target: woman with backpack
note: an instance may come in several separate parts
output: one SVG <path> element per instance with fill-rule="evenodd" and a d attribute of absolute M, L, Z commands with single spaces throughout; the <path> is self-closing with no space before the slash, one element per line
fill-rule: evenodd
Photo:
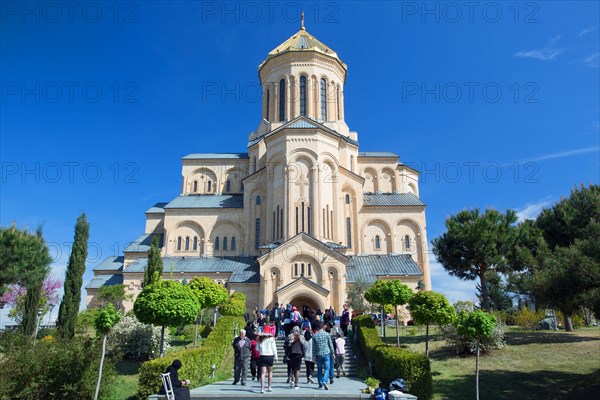
<path fill-rule="evenodd" d="M 293 326 L 292 332 L 289 336 L 288 355 L 288 368 L 291 375 L 290 388 L 299 389 L 299 373 L 304 355 L 304 346 L 305 340 L 304 335 L 301 334 L 299 326 Z"/>

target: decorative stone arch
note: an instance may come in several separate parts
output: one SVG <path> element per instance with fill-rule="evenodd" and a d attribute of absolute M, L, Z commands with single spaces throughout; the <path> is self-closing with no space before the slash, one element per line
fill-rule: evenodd
<path fill-rule="evenodd" d="M 201 225 L 193 221 L 187 220 L 186 221 L 182 221 L 176 224 L 172 233 L 172 234 L 167 233 L 166 237 L 169 239 L 167 243 L 172 243 L 172 245 L 166 250 L 172 254 L 179 254 L 200 255 L 204 254 L 205 232 Z M 178 238 L 181 237 L 184 241 L 186 237 L 190 237 L 191 243 L 193 243 L 193 238 L 195 235 L 198 239 L 198 248 L 194 251 L 192 245 L 187 252 L 183 246 L 181 250 L 177 250 Z"/>
<path fill-rule="evenodd" d="M 423 233 L 419 223 L 415 220 L 411 218 L 401 217 L 395 224 L 395 235 L 399 235 L 397 241 L 400 247 L 397 249 L 401 249 L 403 253 L 417 254 L 417 260 L 416 260 L 421 268 L 423 261 L 423 242 L 422 244 Z M 404 244 L 404 240 L 405 232 L 401 232 L 401 226 L 405 226 L 409 228 L 413 233 L 409 236 L 412 244 L 410 245 L 415 247 L 406 251 Z"/>
<path fill-rule="evenodd" d="M 292 304 L 301 302 L 303 298 L 305 298 L 313 302 L 318 309 L 325 310 L 326 308 L 326 303 L 324 297 L 312 291 L 306 290 L 298 291 L 287 294 L 277 301 L 281 304 Z"/>
<path fill-rule="evenodd" d="M 417 196 L 419 195 L 418 190 L 418 189 L 417 185 L 413 182 L 409 182 L 407 186 L 408 193 L 411 193 Z"/>
<path fill-rule="evenodd" d="M 379 190 L 378 185 L 378 176 L 377 172 L 374 168 L 370 167 L 366 167 L 364 171 L 365 184 L 364 185 L 364 192 L 376 192 Z M 370 175 L 371 179 L 368 179 Z"/>
<path fill-rule="evenodd" d="M 198 181 L 198 191 L 195 193 L 215 193 L 217 190 L 218 179 L 217 178 L 217 174 L 210 168 L 204 166 L 195 169 L 185 178 L 186 184 L 186 193 L 193 193 L 193 182 L 194 180 Z M 208 184 L 209 180 L 211 183 L 211 189 L 212 190 L 208 191 Z"/>
<path fill-rule="evenodd" d="M 223 230 L 228 231 L 227 227 L 230 227 L 229 231 L 230 233 L 224 234 L 220 234 L 221 240 L 220 238 L 221 244 L 219 251 L 218 249 L 218 254 L 226 254 L 226 252 L 231 252 L 230 247 L 231 241 L 231 237 L 234 236 L 236 237 L 236 248 L 234 251 L 239 254 L 242 246 L 246 243 L 243 230 L 239 224 L 235 222 L 231 221 L 219 221 L 213 226 L 210 237 L 212 242 L 214 242 L 216 236 L 219 232 L 219 230 Z M 222 248 L 223 244 L 223 237 L 228 237 L 228 250 L 224 253 Z M 235 231 L 234 234 L 231 234 L 231 230 Z"/>
<path fill-rule="evenodd" d="M 241 193 L 241 185 L 242 179 L 244 175 L 242 170 L 237 166 L 227 169 L 225 173 L 225 180 L 223 183 L 223 188 L 222 193 Z M 227 189 L 226 184 L 229 180 L 231 186 L 229 191 L 225 190 Z"/>
<path fill-rule="evenodd" d="M 292 271 L 294 264 L 299 263 L 311 264 L 312 272 L 312 277 L 308 277 L 306 278 L 314 282 L 319 285 L 323 285 L 326 278 L 326 276 L 321 265 L 317 259 L 311 255 L 301 253 L 296 256 L 292 257 L 289 262 L 287 260 L 283 267 L 283 275 L 285 282 L 289 282 L 294 279 Z"/>
<path fill-rule="evenodd" d="M 378 186 L 379 191 L 386 193 L 397 192 L 396 177 L 395 171 L 388 167 L 382 168 L 381 181 L 378 181 Z"/>
<path fill-rule="evenodd" d="M 377 218 L 373 218 L 364 222 L 361 228 L 361 234 L 362 252 L 366 254 L 368 248 L 367 244 L 374 239 L 372 237 L 368 237 L 367 232 L 368 228 L 372 226 L 378 226 L 382 231 L 383 237 L 379 238 L 385 242 L 385 247 L 382 247 L 382 253 L 384 252 L 389 254 L 393 252 L 392 239 L 391 234 L 392 230 L 387 222 L 381 219 Z"/>
<path fill-rule="evenodd" d="M 283 178 L 285 178 L 285 168 L 287 161 L 285 156 L 281 154 L 277 154 L 268 161 L 267 166 L 267 177 L 270 181 L 276 178 L 276 167 L 282 165 L 282 174 L 284 174 Z"/>

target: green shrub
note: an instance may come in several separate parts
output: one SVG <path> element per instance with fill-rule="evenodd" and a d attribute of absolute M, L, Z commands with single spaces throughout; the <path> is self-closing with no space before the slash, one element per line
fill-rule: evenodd
<path fill-rule="evenodd" d="M 201 348 L 183 350 L 171 353 L 162 358 L 143 363 L 140 368 L 138 391 L 137 397 L 141 400 L 146 400 L 149 396 L 158 392 L 160 388 L 159 374 L 164 372 L 174 359 L 179 359 L 183 364 L 179 372 L 180 379 L 190 379 L 193 388 L 207 383 L 212 372 L 211 365 L 217 365 L 216 373 L 230 375 L 233 363 L 233 350 L 231 343 L 234 338 L 233 329 L 235 325 L 240 326 L 245 325 L 242 317 L 219 317 L 216 325 L 203 343 Z"/>
<path fill-rule="evenodd" d="M 539 324 L 542 319 L 544 319 L 545 315 L 544 311 L 540 310 L 536 311 L 531 311 L 526 307 L 525 307 L 513 313 L 511 320 L 514 324 L 525 330 L 534 330 L 538 329 Z"/>
<path fill-rule="evenodd" d="M 477 343 L 476 339 L 468 339 L 458 334 L 457 329 L 455 325 L 450 324 L 448 325 L 439 326 L 440 333 L 457 354 L 475 354 Z M 496 325 L 492 334 L 489 338 L 484 338 L 480 343 L 480 353 L 486 353 L 492 350 L 500 349 L 506 347 L 505 336 L 505 325 L 497 321 Z"/>
<path fill-rule="evenodd" d="M 234 292 L 231 296 L 229 300 L 224 304 L 219 306 L 219 314 L 226 316 L 243 316 L 246 311 L 246 297 L 243 293 L 239 292 Z"/>
<path fill-rule="evenodd" d="M 135 316 L 126 316 L 114 327 L 109 337 L 109 341 L 110 349 L 114 352 L 121 353 L 125 358 L 133 360 L 146 360 L 158 357 L 160 348 L 161 327 L 141 323 Z M 165 331 L 164 346 L 165 350 L 169 349 L 170 339 L 170 331 Z"/>
<path fill-rule="evenodd" d="M 4 379 L 0 379 L 0 399 L 16 399 L 33 400 L 64 399 L 85 400 L 92 398 L 94 393 L 98 372 L 101 350 L 98 342 L 88 338 L 75 337 L 69 340 L 39 340 L 35 346 L 27 343 L 6 350 L 0 360 L 0 369 L 3 373 Z M 106 398 L 106 392 L 114 378 L 113 364 L 106 358 L 104 365 L 101 398 Z"/>
<path fill-rule="evenodd" d="M 353 319 L 354 331 L 358 331 L 359 343 L 361 348 L 367 360 L 373 364 L 373 371 L 375 376 L 385 385 L 398 378 L 402 378 L 407 382 L 408 388 L 410 393 L 416 396 L 421 400 L 427 400 L 431 399 L 433 393 L 430 361 L 425 355 L 408 351 L 400 348 L 388 346 L 382 342 L 370 316 L 366 315 L 364 316 L 359 316 Z"/>

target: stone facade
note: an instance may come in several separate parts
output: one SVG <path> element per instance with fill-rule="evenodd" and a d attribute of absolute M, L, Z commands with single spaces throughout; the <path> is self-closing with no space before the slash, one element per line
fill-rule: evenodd
<path fill-rule="evenodd" d="M 190 280 L 195 276 L 207 276 L 227 287 L 230 292 L 241 291 L 247 295 L 249 307 L 264 307 L 278 302 L 323 309 L 330 306 L 340 311 L 346 298 L 346 290 L 357 280 L 400 279 L 412 287 L 431 288 L 427 243 L 425 204 L 419 199 L 418 172 L 400 162 L 398 155 L 390 152 L 359 152 L 358 133 L 349 130 L 344 118 L 344 86 L 347 68 L 337 54 L 303 29 L 271 52 L 259 67 L 259 78 L 263 88 L 262 121 L 248 139 L 247 152 L 215 154 L 197 153 L 183 157 L 181 194 L 169 203 L 158 203 L 147 211 L 145 233 L 125 249 L 123 257 L 107 258 L 94 269 L 94 278 L 87 288 L 87 306 L 93 306 L 100 286 L 123 283 L 134 298 L 139 292 L 152 235 L 160 235 L 165 267 L 164 279 Z M 132 308 L 133 300 L 124 304 L 125 311 Z"/>

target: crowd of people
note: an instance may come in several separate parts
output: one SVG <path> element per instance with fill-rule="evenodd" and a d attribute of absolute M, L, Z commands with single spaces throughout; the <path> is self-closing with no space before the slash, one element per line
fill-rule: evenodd
<path fill-rule="evenodd" d="M 273 364 L 280 361 L 275 340 L 279 337 L 284 339 L 284 347 L 283 362 L 287 363 L 287 382 L 291 388 L 298 389 L 302 365 L 305 365 L 306 384 L 314 384 L 315 370 L 319 389 L 329 390 L 329 384 L 334 383 L 334 375 L 346 374 L 344 367 L 345 343 L 351 316 L 346 305 L 338 318 L 332 306 L 324 311 L 303 307 L 302 313 L 290 304 L 284 305 L 275 304 L 273 308 L 255 309 L 253 313 L 245 315 L 246 325 L 232 343 L 234 350 L 234 376 L 233 385 L 239 384 L 246 386 L 248 371 L 252 380 L 260 380 L 260 393 L 272 391 L 273 373 Z"/>

